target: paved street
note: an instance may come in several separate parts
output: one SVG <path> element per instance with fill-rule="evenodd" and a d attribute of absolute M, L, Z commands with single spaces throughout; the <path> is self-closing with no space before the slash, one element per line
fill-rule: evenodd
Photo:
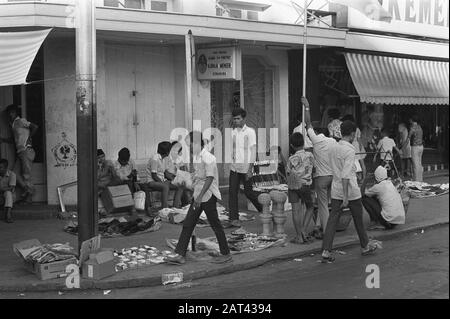
<path fill-rule="evenodd" d="M 0 293 L 0 298 L 148 298 L 156 299 L 223 298 L 245 299 L 250 298 L 262 299 L 267 298 L 411 298 L 449 298 L 449 229 L 447 225 L 425 231 L 406 235 L 383 242 L 383 248 L 374 256 L 362 257 L 357 247 L 345 250 L 345 254 L 338 254 L 335 264 L 318 264 L 319 255 L 311 256 L 298 261 L 276 262 L 255 269 L 189 282 L 175 286 L 114 290 L 106 295 L 101 291 L 65 293 L 60 296 L 57 292 L 41 293 L 26 293 L 22 295 L 15 293 Z M 368 264 L 377 264 L 380 269 L 380 289 L 367 289 L 365 283 L 367 274 L 365 271 Z"/>

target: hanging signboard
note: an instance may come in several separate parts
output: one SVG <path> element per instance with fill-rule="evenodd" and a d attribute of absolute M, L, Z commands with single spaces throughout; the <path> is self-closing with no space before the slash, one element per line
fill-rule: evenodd
<path fill-rule="evenodd" d="M 338 27 L 346 27 L 352 29 L 370 30 L 374 31 L 427 37 L 449 40 L 449 0 L 378 0 L 382 6 L 389 14 L 392 18 L 391 22 L 379 21 L 372 20 L 360 12 L 350 7 L 335 5 L 330 5 L 330 10 L 338 13 Z"/>
<path fill-rule="evenodd" d="M 237 47 L 221 47 L 219 48 L 213 48 L 199 49 L 197 52 L 197 74 L 198 80 L 220 81 L 223 80 L 241 80 L 241 50 Z"/>

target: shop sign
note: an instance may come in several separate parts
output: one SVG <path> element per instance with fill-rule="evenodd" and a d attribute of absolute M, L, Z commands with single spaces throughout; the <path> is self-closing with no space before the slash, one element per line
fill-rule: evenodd
<path fill-rule="evenodd" d="M 359 29 L 364 29 L 389 33 L 394 33 L 443 39 L 449 39 L 449 1 L 445 0 L 378 0 L 389 14 L 392 18 L 392 22 L 376 21 L 370 19 L 357 10 L 349 8 L 348 13 L 348 28 Z"/>
<path fill-rule="evenodd" d="M 215 48 L 199 49 L 197 52 L 197 72 L 198 80 L 208 80 L 212 81 L 221 80 L 241 80 L 241 52 L 239 48 L 235 47 L 221 47 L 219 48 Z"/>

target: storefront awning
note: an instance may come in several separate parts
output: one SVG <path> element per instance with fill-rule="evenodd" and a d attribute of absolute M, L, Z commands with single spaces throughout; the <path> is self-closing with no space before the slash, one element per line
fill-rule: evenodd
<path fill-rule="evenodd" d="M 449 62 L 444 62 L 420 60 L 353 53 L 345 53 L 346 60 L 353 82 L 362 102 L 373 103 L 403 105 L 449 105 Z"/>
<path fill-rule="evenodd" d="M 25 32 L 0 32 L 0 86 L 20 85 L 26 83 L 26 78 L 37 53 L 43 42 L 51 30 L 50 28 L 46 30 Z"/>

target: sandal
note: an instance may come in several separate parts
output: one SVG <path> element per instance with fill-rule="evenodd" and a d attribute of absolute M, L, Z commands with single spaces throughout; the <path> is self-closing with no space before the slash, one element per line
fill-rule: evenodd
<path fill-rule="evenodd" d="M 308 235 L 303 233 L 302 235 L 303 243 L 305 244 L 309 244 L 314 242 L 314 237 L 312 237 Z"/>

